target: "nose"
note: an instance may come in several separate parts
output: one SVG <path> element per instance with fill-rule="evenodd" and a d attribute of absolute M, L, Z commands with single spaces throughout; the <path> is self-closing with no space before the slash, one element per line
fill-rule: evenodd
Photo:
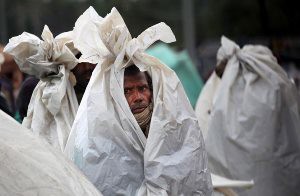
<path fill-rule="evenodd" d="M 135 103 L 142 102 L 143 101 L 143 97 L 141 93 L 137 90 L 135 91 L 133 97 L 134 95 L 134 101 Z"/>

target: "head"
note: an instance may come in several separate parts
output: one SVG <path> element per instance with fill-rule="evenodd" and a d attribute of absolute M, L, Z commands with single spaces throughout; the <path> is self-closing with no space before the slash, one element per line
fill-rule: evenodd
<path fill-rule="evenodd" d="M 137 114 L 142 112 L 149 106 L 152 101 L 152 84 L 151 79 L 147 72 L 142 72 L 134 65 L 133 65 L 126 68 L 124 74 L 124 94 L 131 110 L 133 114 Z"/>
<path fill-rule="evenodd" d="M 83 63 L 78 63 L 72 71 L 74 74 L 76 78 L 77 83 L 76 84 L 74 88 L 75 88 L 76 93 L 84 93 L 85 90 L 91 77 L 93 71 L 96 65 L 94 64 L 89 63 L 85 62 L 81 62 Z M 81 53 L 80 53 L 75 56 L 78 58 L 81 56 Z"/>
<path fill-rule="evenodd" d="M 27 116 L 28 105 L 29 105 L 33 92 L 39 81 L 40 80 L 34 77 L 30 76 L 29 77 L 25 79 L 21 86 L 18 96 L 16 100 L 17 109 L 19 112 L 20 117 L 21 119 L 19 120 L 23 120 L 23 118 Z"/>

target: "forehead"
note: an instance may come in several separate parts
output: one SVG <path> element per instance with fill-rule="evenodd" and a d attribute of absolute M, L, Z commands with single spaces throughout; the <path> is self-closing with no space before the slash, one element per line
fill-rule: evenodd
<path fill-rule="evenodd" d="M 95 68 L 96 64 L 92 64 L 87 62 L 80 62 L 82 63 L 78 63 L 76 66 L 76 67 L 81 69 L 82 68 L 86 67 L 87 66 L 88 67 Z"/>
<path fill-rule="evenodd" d="M 144 84 L 148 84 L 146 77 L 146 74 L 143 72 L 139 72 L 139 73 L 132 75 L 125 75 L 124 78 L 124 86 L 131 85 Z"/>

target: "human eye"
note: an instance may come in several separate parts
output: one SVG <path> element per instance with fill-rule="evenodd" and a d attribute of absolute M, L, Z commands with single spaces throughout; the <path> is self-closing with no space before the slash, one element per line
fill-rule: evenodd
<path fill-rule="evenodd" d="M 126 94 L 126 95 L 130 93 L 130 89 L 124 89 L 124 94 Z"/>
<path fill-rule="evenodd" d="M 148 86 L 145 85 L 140 87 L 140 91 L 144 91 L 148 89 Z"/>

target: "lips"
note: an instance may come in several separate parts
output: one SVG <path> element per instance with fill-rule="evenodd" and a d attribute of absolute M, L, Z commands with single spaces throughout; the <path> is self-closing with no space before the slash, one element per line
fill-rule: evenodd
<path fill-rule="evenodd" d="M 133 114 L 135 114 L 143 112 L 147 107 L 139 107 L 132 109 Z"/>

